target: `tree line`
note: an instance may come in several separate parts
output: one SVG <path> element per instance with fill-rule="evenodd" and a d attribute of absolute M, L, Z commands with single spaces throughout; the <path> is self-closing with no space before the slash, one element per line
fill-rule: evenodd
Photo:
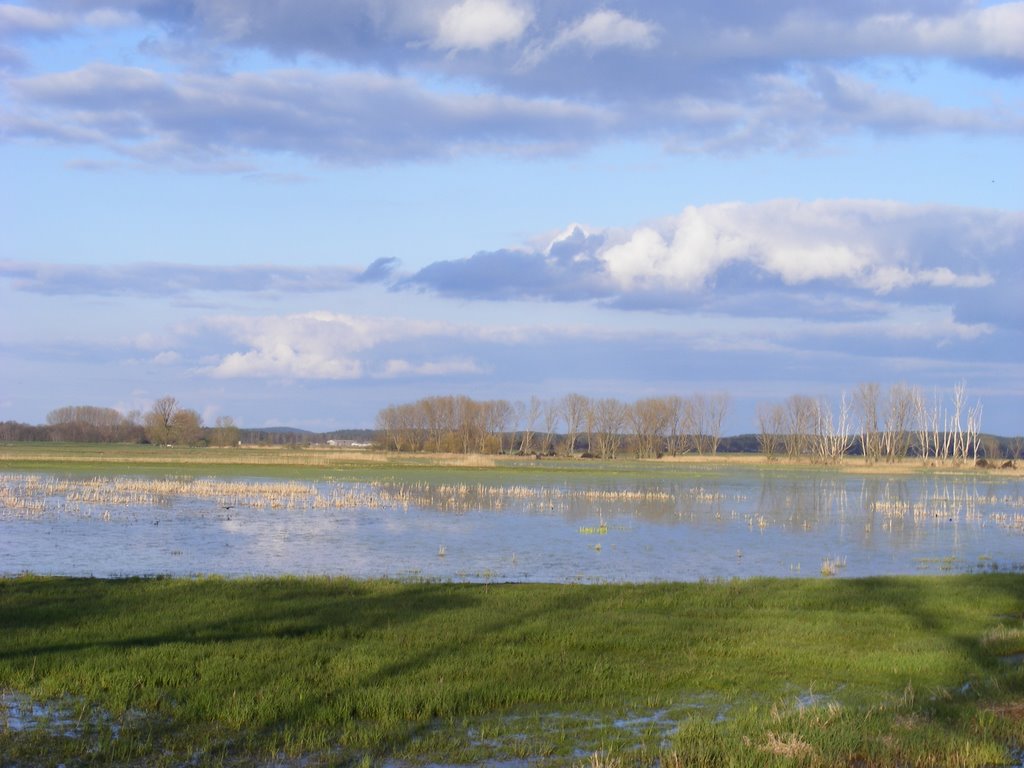
<path fill-rule="evenodd" d="M 563 397 L 512 402 L 505 400 L 478 401 L 466 396 L 432 396 L 411 403 L 387 406 L 377 414 L 377 427 L 381 444 L 386 450 L 411 451 L 584 455 L 613 459 L 625 452 L 640 458 L 652 458 L 666 454 L 714 454 L 719 450 L 722 426 L 729 407 L 729 398 L 725 393 L 643 398 L 631 403 L 612 398 L 595 399 L 573 392 Z"/>
<path fill-rule="evenodd" d="M 838 402 L 796 394 L 782 402 L 759 405 L 757 412 L 759 448 L 769 460 L 783 455 L 790 458 L 807 457 L 823 463 L 835 463 L 850 454 L 859 454 L 869 463 L 896 462 L 912 455 L 927 461 L 960 464 L 1010 456 L 1018 459 L 1024 446 L 1018 437 L 1004 447 L 997 438 L 981 434 L 982 403 L 969 400 L 965 384 L 957 383 L 946 398 L 935 391 L 929 396 L 919 387 L 899 383 L 886 389 L 875 383 L 861 383 L 850 396 L 843 394 Z"/>
<path fill-rule="evenodd" d="M 963 463 L 1002 458 L 1019 459 L 1024 451 L 1024 438 L 1003 439 L 981 433 L 982 404 L 969 397 L 963 382 L 944 394 L 901 383 L 885 388 L 876 383 L 860 383 L 852 393 L 833 398 L 794 395 L 777 402 L 760 403 L 756 410 L 757 433 L 724 438 L 721 430 L 731 402 L 725 393 L 655 396 L 628 403 L 614 398 L 593 398 L 577 393 L 550 399 L 480 401 L 457 395 L 426 397 L 412 403 L 387 406 L 377 414 L 375 431 L 359 431 L 358 439 L 387 450 L 582 456 L 612 459 L 625 455 L 641 458 L 687 454 L 712 455 L 721 450 L 762 453 L 769 461 L 784 457 L 831 463 L 856 454 L 870 463 L 895 462 L 912 455 L 925 461 Z M 146 411 L 123 413 L 115 409 L 84 405 L 59 407 L 48 414 L 44 426 L 0 421 L 0 441 L 131 442 L 167 445 L 307 444 L 338 436 L 342 433 L 309 433 L 298 430 L 241 430 L 230 416 L 219 417 L 213 426 L 204 426 L 200 414 L 166 395 Z"/>
<path fill-rule="evenodd" d="M 688 454 L 714 455 L 723 442 L 722 427 L 731 400 L 725 393 L 644 398 L 630 403 L 611 398 L 597 399 L 574 393 L 558 398 L 511 402 L 504 400 L 477 401 L 465 396 L 435 396 L 382 409 L 377 416 L 378 442 L 385 450 L 583 456 L 612 459 L 625 454 L 641 458 Z M 895 462 L 913 455 L 927 461 L 961 464 L 1008 457 L 1016 459 L 1024 452 L 1024 439 L 1004 440 L 981 433 L 982 403 L 969 399 L 965 384 L 956 384 L 946 396 L 902 383 L 885 388 L 876 383 L 860 383 L 850 396 L 844 393 L 838 400 L 796 394 L 780 402 L 757 405 L 756 449 L 770 461 L 783 457 L 833 464 L 850 455 L 861 455 L 868 463 Z M 750 450 L 753 446 L 741 436 L 727 441 L 733 450 Z"/>
<path fill-rule="evenodd" d="M 59 442 L 136 443 L 183 446 L 217 445 L 222 446 L 237 445 L 241 432 L 230 416 L 219 417 L 213 427 L 204 427 L 201 415 L 193 409 L 183 407 L 174 397 L 166 396 L 156 401 L 147 412 L 133 411 L 126 414 L 112 408 L 84 405 L 64 406 L 48 412 L 45 425 L 36 426 L 10 422 L 0 423 L 0 441 L 22 441 L 26 440 Z"/>

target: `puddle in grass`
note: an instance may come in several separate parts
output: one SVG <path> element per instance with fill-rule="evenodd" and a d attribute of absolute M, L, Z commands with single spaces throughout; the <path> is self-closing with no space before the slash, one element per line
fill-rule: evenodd
<path fill-rule="evenodd" d="M 41 729 L 51 735 L 69 739 L 79 739 L 101 732 L 107 734 L 113 739 L 119 738 L 125 726 L 140 722 L 146 718 L 146 714 L 138 710 L 129 710 L 120 718 L 115 718 L 108 713 L 85 705 L 74 697 L 66 696 L 58 700 L 44 703 L 38 702 L 27 696 L 16 692 L 6 691 L 0 693 L 0 730 L 17 733 Z"/>
<path fill-rule="evenodd" d="M 831 705 L 838 704 L 838 701 L 833 696 L 817 693 L 808 692 L 797 696 L 794 700 L 799 710 L 818 708 L 826 708 Z"/>
<path fill-rule="evenodd" d="M 17 732 L 27 731 L 43 727 L 50 733 L 68 738 L 80 738 L 83 734 L 83 718 L 73 714 L 73 702 L 69 700 L 47 705 L 36 702 L 23 695 L 8 692 L 0 694 L 0 722 L 5 730 Z"/>
<path fill-rule="evenodd" d="M 500 719 L 501 726 L 497 730 L 493 723 L 482 723 L 470 727 L 466 732 L 467 742 L 471 747 L 491 749 L 498 754 L 505 753 L 510 745 L 530 738 L 530 733 L 538 727 L 555 729 L 566 728 L 571 740 L 579 745 L 565 760 L 577 764 L 588 762 L 592 756 L 608 746 L 607 733 L 611 727 L 624 742 L 634 738 L 637 748 L 646 745 L 655 749 L 668 749 L 679 724 L 699 713 L 714 713 L 713 721 L 721 722 L 727 718 L 729 704 L 711 695 L 696 695 L 685 701 L 649 712 L 633 711 L 617 717 L 575 714 L 565 715 L 510 715 Z M 42 705 L 21 693 L 0 691 L 0 729 L 21 732 L 41 728 L 66 738 L 81 738 L 98 729 L 107 728 L 116 739 L 123 726 L 107 713 L 84 709 L 73 697 Z M 374 768 L 528 768 L 562 763 L 563 758 L 539 757 L 478 759 L 469 762 L 449 762 L 409 760 L 390 758 L 371 761 Z M 339 760 L 349 760 L 353 757 L 337 750 L 289 757 L 281 756 L 254 763 L 259 768 L 310 768 Z M 838 706 L 841 687 L 830 693 L 796 690 L 783 698 L 802 710 Z M 124 718 L 134 721 L 146 717 L 142 712 L 130 711 Z M 1024 768 L 1024 752 L 1012 754 L 1018 768 Z M 1024 661 L 1024 653 L 1002 658 L 1018 664 Z M 485 737 L 480 734 L 484 730 L 495 735 Z"/>
<path fill-rule="evenodd" d="M 469 763 L 447 763 L 429 762 L 425 763 L 388 760 L 373 764 L 375 768 L 378 764 L 381 768 L 473 768 L 477 767 L 484 768 L 528 768 L 546 762 L 539 759 L 534 760 L 520 759 L 484 761 Z"/>

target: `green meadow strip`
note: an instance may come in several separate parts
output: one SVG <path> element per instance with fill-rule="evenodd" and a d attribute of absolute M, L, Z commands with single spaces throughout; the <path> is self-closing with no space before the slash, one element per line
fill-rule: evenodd
<path fill-rule="evenodd" d="M 691 455 L 682 460 L 637 460 L 631 459 L 599 460 L 552 457 L 536 460 L 530 457 L 429 454 L 402 454 L 307 447 L 259 448 L 191 448 L 120 444 L 14 443 L 0 445 L 0 470 L 44 473 L 237 476 L 250 476 L 311 480 L 340 478 L 358 480 L 398 477 L 425 480 L 466 476 L 480 482 L 552 477 L 607 481 L 618 477 L 645 478 L 696 476 L 726 476 L 737 472 L 831 474 L 841 473 L 900 474 L 979 474 L 972 467 L 947 465 L 927 468 L 917 459 L 891 464 L 868 466 L 856 456 L 841 464 L 815 464 L 808 461 L 770 462 L 755 454 L 720 454 L 702 457 Z M 995 475 L 1005 477 L 1019 476 L 1020 469 Z"/>
<path fill-rule="evenodd" d="M 846 580 L 755 580 L 717 583 L 625 585 L 484 585 L 329 579 L 78 579 L 26 576 L 0 581 L 0 765 L 374 765 L 386 760 L 459 764 L 521 760 L 548 765 L 659 765 L 988 766 L 1012 764 L 1024 741 L 1024 576 L 1009 574 Z"/>

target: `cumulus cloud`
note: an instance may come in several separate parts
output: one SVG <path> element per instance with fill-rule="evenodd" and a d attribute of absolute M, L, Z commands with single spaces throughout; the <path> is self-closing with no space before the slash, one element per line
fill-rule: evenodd
<path fill-rule="evenodd" d="M 456 373 L 478 373 L 481 369 L 467 358 L 412 362 L 405 358 L 388 358 L 378 365 L 366 354 L 375 349 L 432 338 L 472 338 L 478 335 L 476 330 L 444 323 L 391 317 L 363 317 L 323 311 L 302 314 L 251 317 L 223 316 L 206 319 L 202 324 L 204 332 L 217 334 L 244 348 L 220 355 L 204 372 L 216 378 L 269 378 L 346 380 L 366 377 L 435 376 Z"/>
<path fill-rule="evenodd" d="M 627 291 L 669 287 L 684 291 L 701 290 L 723 266 L 744 261 L 790 285 L 819 281 L 839 281 L 881 293 L 915 284 L 975 287 L 992 282 L 988 274 L 958 274 L 947 267 L 937 271 L 915 266 L 935 256 L 913 246 L 920 237 L 934 238 L 935 227 L 950 228 L 941 224 L 944 216 L 962 217 L 963 213 L 878 201 L 824 201 L 808 203 L 788 199 L 757 204 L 726 204 L 686 208 L 680 216 L 656 229 L 644 227 L 634 231 L 624 243 L 610 247 L 599 255 L 607 271 L 620 288 Z M 959 236 L 962 246 L 987 249 L 985 242 L 971 242 L 970 234 Z M 1018 217 L 1007 217 L 1009 226 L 1022 227 Z"/>
<path fill-rule="evenodd" d="M 487 49 L 497 44 L 515 41 L 522 36 L 533 15 L 530 8 L 501 0 L 462 0 L 446 10 L 440 17 L 435 43 L 437 47 L 456 50 L 473 49 Z"/>
<path fill-rule="evenodd" d="M 445 295 L 495 299 L 536 298 L 555 300 L 619 299 L 632 296 L 684 299 L 714 289 L 719 277 L 739 283 L 720 286 L 722 292 L 742 292 L 767 281 L 790 287 L 818 283 L 879 295 L 919 288 L 964 290 L 991 287 L 1004 258 L 1011 258 L 1024 242 L 1024 215 L 1013 213 L 866 200 L 799 201 L 778 200 L 761 203 L 735 203 L 688 207 L 678 216 L 630 230 L 585 231 L 577 226 L 555 239 L 546 249 L 482 252 L 461 260 L 437 262 L 406 278 L 400 285 L 423 287 Z"/>

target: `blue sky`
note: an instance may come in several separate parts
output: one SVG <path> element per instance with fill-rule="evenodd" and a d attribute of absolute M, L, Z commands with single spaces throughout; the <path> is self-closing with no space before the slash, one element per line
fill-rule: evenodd
<path fill-rule="evenodd" d="M 726 391 L 733 399 L 726 432 L 753 432 L 756 405 L 798 394 L 836 398 L 863 382 L 906 383 L 946 393 L 961 380 L 983 407 L 983 430 L 1024 434 L 1024 9 L 1024 3 L 951 0 L 852 2 L 539 2 L 527 0 L 40 0 L 0 4 L 0 417 L 41 424 L 50 409 L 78 403 L 140 410 L 167 393 L 212 420 L 226 414 L 245 426 L 289 425 L 317 430 L 371 426 L 380 407 L 438 393 L 519 400 L 576 393 L 629 400 L 655 395 Z"/>

